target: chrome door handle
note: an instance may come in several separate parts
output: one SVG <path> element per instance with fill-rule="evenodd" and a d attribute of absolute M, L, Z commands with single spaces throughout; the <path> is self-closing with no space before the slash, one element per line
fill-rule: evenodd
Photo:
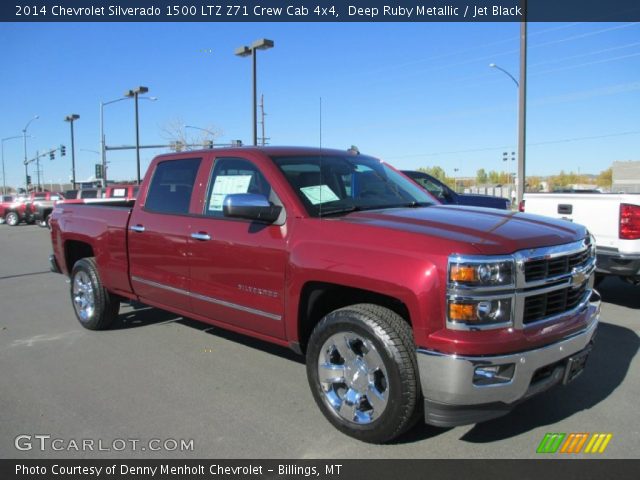
<path fill-rule="evenodd" d="M 141 225 L 133 225 L 129 227 L 131 231 L 140 232 L 140 233 L 145 231 L 145 227 Z"/>
<path fill-rule="evenodd" d="M 203 232 L 196 232 L 198 233 L 193 233 L 191 234 L 191 238 L 205 242 L 208 240 L 211 240 L 211 236 L 207 233 Z"/>

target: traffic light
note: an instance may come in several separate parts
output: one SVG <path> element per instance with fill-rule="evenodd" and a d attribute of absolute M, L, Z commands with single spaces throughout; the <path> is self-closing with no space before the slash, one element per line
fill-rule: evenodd
<path fill-rule="evenodd" d="M 213 149 L 214 145 L 213 141 L 211 140 L 209 140 L 204 142 L 204 147 L 209 149 Z"/>
<path fill-rule="evenodd" d="M 102 164 L 95 164 L 95 175 L 96 179 L 102 179 L 103 177 L 103 168 Z"/>
<path fill-rule="evenodd" d="M 65 145 L 60 145 L 60 150 L 61 156 L 65 156 L 66 154 L 66 149 Z"/>
<path fill-rule="evenodd" d="M 55 151 L 53 150 L 49 152 L 49 154 L 50 160 L 54 160 L 55 158 Z"/>
<path fill-rule="evenodd" d="M 28 174 L 26 178 L 27 180 L 27 185 L 30 185 L 31 183 L 31 176 L 29 175 Z"/>

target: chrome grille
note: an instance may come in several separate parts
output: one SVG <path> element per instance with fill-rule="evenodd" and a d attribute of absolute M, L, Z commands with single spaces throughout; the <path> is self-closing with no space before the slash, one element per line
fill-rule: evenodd
<path fill-rule="evenodd" d="M 587 289 L 587 282 L 576 288 L 569 287 L 545 293 L 529 296 L 525 298 L 524 307 L 524 316 L 523 321 L 524 325 L 534 322 L 566 312 L 577 307 L 584 296 Z"/>
<path fill-rule="evenodd" d="M 588 248 L 582 251 L 566 255 L 549 258 L 533 259 L 526 262 L 524 266 L 526 282 L 531 282 L 543 280 L 567 274 L 571 272 L 573 268 L 584 264 L 590 259 L 590 249 Z"/>

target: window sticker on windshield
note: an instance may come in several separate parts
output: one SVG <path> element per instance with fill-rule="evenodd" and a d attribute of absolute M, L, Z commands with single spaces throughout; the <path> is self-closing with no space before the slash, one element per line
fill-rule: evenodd
<path fill-rule="evenodd" d="M 335 201 L 340 199 L 329 186 L 322 184 L 324 185 L 309 186 L 300 188 L 301 191 L 313 205 Z"/>
<path fill-rule="evenodd" d="M 209 208 L 210 211 L 222 211 L 223 207 L 223 202 L 226 195 L 230 194 L 247 193 L 251 181 L 252 175 L 234 175 L 220 176 L 219 174 L 216 178 L 210 199 Z"/>

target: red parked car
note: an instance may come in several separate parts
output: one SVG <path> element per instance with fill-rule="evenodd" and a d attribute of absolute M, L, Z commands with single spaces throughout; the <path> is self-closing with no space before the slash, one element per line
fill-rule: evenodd
<path fill-rule="evenodd" d="M 33 210 L 28 199 L 24 197 L 18 197 L 10 195 L 4 195 L 0 204 L 0 223 L 5 223 L 10 226 L 15 226 L 23 222 L 31 224 L 35 221 Z"/>
<path fill-rule="evenodd" d="M 188 151 L 154 158 L 135 201 L 57 205 L 51 219 L 52 269 L 70 276 L 71 301 L 79 322 L 90 330 L 106 329 L 117 318 L 121 299 L 134 300 L 290 348 L 306 355 L 307 377 L 315 402 L 330 423 L 346 434 L 368 442 L 386 442 L 405 432 L 421 416 L 429 425 L 450 426 L 482 422 L 508 413 L 517 403 L 554 386 L 571 382 L 584 368 L 598 324 L 600 301 L 594 288 L 595 242 L 583 226 L 560 220 L 498 210 L 436 204 L 431 196 L 409 179 L 379 159 L 337 150 L 273 147 Z M 254 392 L 255 409 L 270 399 L 262 392 Z M 280 374 L 265 368 L 264 375 Z M 244 386 L 236 395 L 249 394 Z"/>
<path fill-rule="evenodd" d="M 50 192 L 46 191 L 44 192 L 32 192 L 29 197 L 29 202 L 36 222 L 42 227 L 47 227 L 49 224 L 49 218 L 55 204 L 60 201 L 64 200 L 64 194 L 57 192 Z"/>

